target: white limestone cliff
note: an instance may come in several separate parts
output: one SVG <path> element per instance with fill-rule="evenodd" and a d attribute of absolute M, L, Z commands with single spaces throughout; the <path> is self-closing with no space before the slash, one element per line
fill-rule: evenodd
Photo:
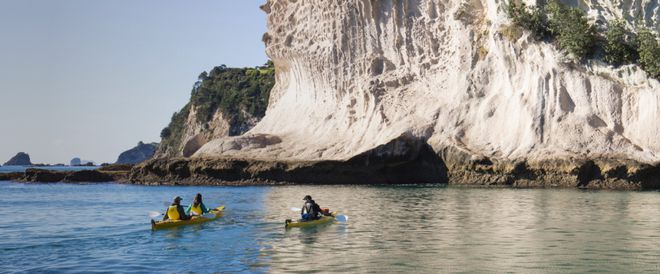
<path fill-rule="evenodd" d="M 530 162 L 571 158 L 605 158 L 630 159 L 646 163 L 660 163 L 660 82 L 650 78 L 639 67 L 631 65 L 614 68 L 595 60 L 584 65 L 571 64 L 552 44 L 535 41 L 527 34 L 512 42 L 501 32 L 510 23 L 504 11 L 505 0 L 340 0 L 334 1 L 306 0 L 269 0 L 263 7 L 267 14 L 269 31 L 264 36 L 268 54 L 276 65 L 276 85 L 272 91 L 266 116 L 251 130 L 242 136 L 220 138 L 205 144 L 193 157 L 224 157 L 273 160 L 345 160 L 402 136 L 415 137 L 427 141 L 436 152 L 450 148 L 468 155 L 508 161 L 525 160 Z M 589 1 L 562 1 L 566 4 L 585 9 L 593 21 L 604 23 L 621 17 L 634 27 L 640 17 L 646 26 L 659 32 L 660 8 L 657 0 Z"/>

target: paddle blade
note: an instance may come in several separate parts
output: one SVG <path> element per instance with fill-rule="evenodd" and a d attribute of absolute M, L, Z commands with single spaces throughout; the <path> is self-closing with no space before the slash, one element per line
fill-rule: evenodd
<path fill-rule="evenodd" d="M 340 222 L 346 223 L 348 220 L 348 216 L 346 215 L 339 215 L 335 216 L 335 219 Z"/>
<path fill-rule="evenodd" d="M 296 211 L 300 212 L 301 210 L 301 208 L 292 207 L 291 210 L 292 211 Z"/>
<path fill-rule="evenodd" d="M 152 212 L 149 212 L 149 217 L 153 219 L 154 218 L 159 217 L 157 216 L 161 216 L 164 214 L 159 212 L 154 211 L 150 211 Z"/>

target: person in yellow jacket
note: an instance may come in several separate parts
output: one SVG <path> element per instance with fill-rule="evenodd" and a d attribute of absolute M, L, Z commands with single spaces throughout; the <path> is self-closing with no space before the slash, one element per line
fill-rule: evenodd
<path fill-rule="evenodd" d="M 182 199 L 182 198 L 178 196 L 176 197 L 175 197 L 173 202 L 168 208 L 165 214 L 164 215 L 163 220 L 169 220 L 167 219 L 176 220 L 189 220 L 191 217 L 184 210 L 180 203 Z"/>
<path fill-rule="evenodd" d="M 194 199 L 192 204 L 189 205 L 186 211 L 187 214 L 191 216 L 199 216 L 208 213 L 209 211 L 202 201 L 202 195 L 199 193 L 197 193 Z"/>

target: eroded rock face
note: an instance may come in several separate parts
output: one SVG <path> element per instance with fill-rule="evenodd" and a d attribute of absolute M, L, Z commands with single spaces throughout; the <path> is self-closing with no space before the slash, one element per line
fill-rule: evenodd
<path fill-rule="evenodd" d="M 615 69 L 598 62 L 581 65 L 568 64 L 552 44 L 536 42 L 526 34 L 514 41 L 507 40 L 500 30 L 509 23 L 503 9 L 504 1 L 438 1 L 434 0 L 396 1 L 295 1 L 271 0 L 262 8 L 267 12 L 269 31 L 264 37 L 268 54 L 275 63 L 277 83 L 272 92 L 267 113 L 263 120 L 244 136 L 216 139 L 202 146 L 193 157 L 226 157 L 290 161 L 345 160 L 387 143 L 401 135 L 408 135 L 427 141 L 438 154 L 449 149 L 467 157 L 449 156 L 445 161 L 451 167 L 450 159 L 459 159 L 458 166 L 466 164 L 466 159 L 485 158 L 512 163 L 523 160 L 531 165 L 559 159 L 608 159 L 627 159 L 650 164 L 660 161 L 660 84 L 634 65 Z M 657 31 L 659 14 L 657 1 L 646 1 L 633 5 L 614 6 L 608 1 L 594 1 L 580 7 L 587 10 L 593 20 L 620 18 L 633 22 L 632 14 L 638 14 Z M 276 136 L 281 142 L 265 146 L 228 146 L 254 135 Z"/>
<path fill-rule="evenodd" d="M 307 184 L 379 184 L 448 183 L 448 178 L 446 166 L 438 156 L 426 142 L 406 136 L 402 136 L 372 150 L 362 153 L 344 161 L 278 161 L 255 159 L 199 158 L 155 159 L 144 163 L 133 169 L 130 178 L 131 182 L 146 184 L 219 184 L 223 185 L 248 184 L 290 183 Z"/>
<path fill-rule="evenodd" d="M 195 153 L 198 149 L 212 139 L 229 135 L 230 124 L 221 112 L 217 111 L 207 123 L 198 122 L 197 115 L 196 106 L 191 106 L 191 108 L 187 115 L 183 124 L 183 133 L 177 146 L 166 146 L 161 143 L 155 155 L 156 158 L 173 157 L 188 157 Z"/>
<path fill-rule="evenodd" d="M 504 12 L 505 1 L 487 0 L 384 0 L 311 1 L 269 0 L 262 8 L 267 14 L 269 31 L 262 37 L 276 68 L 276 84 L 271 93 L 266 116 L 252 129 L 242 136 L 223 137 L 192 144 L 193 158 L 152 160 L 133 170 L 132 181 L 146 183 L 213 183 L 249 181 L 319 183 L 422 183 L 427 182 L 478 185 L 502 185 L 522 187 L 565 187 L 635 189 L 660 187 L 660 84 L 635 65 L 613 68 L 597 61 L 581 64 L 572 64 L 552 44 L 534 41 L 528 34 L 513 39 L 502 33 L 510 23 Z M 660 13 L 657 1 L 648 0 L 616 2 L 597 0 L 578 6 L 587 11 L 592 20 L 605 23 L 619 17 L 632 25 L 638 17 L 657 33 Z M 578 5 L 573 1 L 561 1 L 568 5 Z"/>

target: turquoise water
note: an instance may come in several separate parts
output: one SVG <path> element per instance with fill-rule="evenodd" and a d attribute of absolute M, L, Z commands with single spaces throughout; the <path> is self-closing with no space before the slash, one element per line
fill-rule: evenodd
<path fill-rule="evenodd" d="M 267 187 L 158 187 L 106 184 L 77 185 L 57 184 L 24 184 L 0 182 L 3 206 L 0 210 L 0 272 L 175 272 L 296 272 L 309 271 L 352 272 L 560 272 L 660 272 L 660 192 L 621 192 L 562 190 L 473 189 L 436 186 L 289 186 Z M 164 211 L 163 203 L 178 194 L 188 201 L 198 192 L 203 193 L 208 206 L 227 205 L 227 214 L 218 221 L 171 230 L 151 232 L 147 215 L 149 211 Z M 283 220 L 297 215 L 288 208 L 300 207 L 304 194 L 311 194 L 321 206 L 333 208 L 349 216 L 348 224 L 338 223 L 311 229 L 284 229 Z"/>
<path fill-rule="evenodd" d="M 43 166 L 38 166 L 40 167 L 34 166 L 0 166 L 0 173 L 20 172 L 24 172 L 27 168 L 33 168 L 50 170 L 59 171 L 72 171 L 87 170 L 91 170 L 99 168 L 99 166 Z"/>

